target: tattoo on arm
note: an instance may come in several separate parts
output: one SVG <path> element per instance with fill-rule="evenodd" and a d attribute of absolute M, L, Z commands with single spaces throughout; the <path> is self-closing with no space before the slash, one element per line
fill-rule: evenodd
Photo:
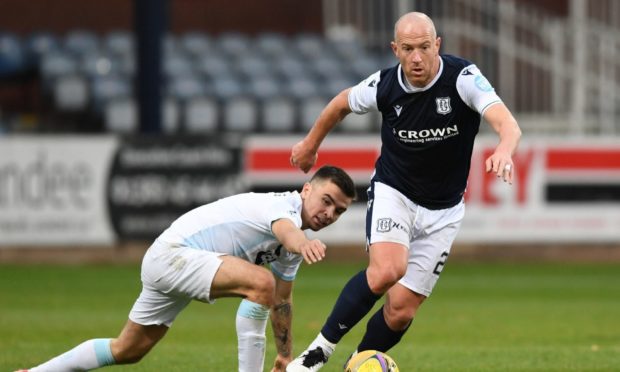
<path fill-rule="evenodd" d="M 279 354 L 283 356 L 290 356 L 291 350 L 291 339 L 290 335 L 291 319 L 291 303 L 281 303 L 283 304 L 276 305 L 272 314 L 272 325 L 274 333 L 276 345 Z"/>

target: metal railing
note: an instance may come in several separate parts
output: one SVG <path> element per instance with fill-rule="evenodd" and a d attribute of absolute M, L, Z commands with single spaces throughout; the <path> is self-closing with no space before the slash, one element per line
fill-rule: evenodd
<path fill-rule="evenodd" d="M 510 108 L 516 114 L 522 127 L 531 132 L 579 136 L 586 135 L 601 136 L 620 135 L 620 3 L 613 1 L 589 0 L 568 0 L 568 16 L 553 15 L 512 0 L 323 0 L 325 36 L 333 39 L 356 38 L 369 48 L 389 52 L 389 43 L 393 38 L 394 23 L 404 12 L 423 11 L 433 18 L 439 35 L 442 39 L 442 53 L 456 54 L 469 59 L 478 65 Z"/>

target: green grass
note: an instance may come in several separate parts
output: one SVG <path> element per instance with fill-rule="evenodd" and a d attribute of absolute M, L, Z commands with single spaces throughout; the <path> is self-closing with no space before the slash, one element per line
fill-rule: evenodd
<path fill-rule="evenodd" d="M 466 263 L 454 261 L 447 266 L 432 296 L 420 310 L 412 327 L 399 344 L 389 352 L 404 371 L 620 371 L 620 264 L 528 264 Z M 114 337 L 123 325 L 129 310 L 140 289 L 138 266 L 89 266 L 81 267 L 0 265 L 0 372 L 32 366 L 66 350 L 86 339 L 98 337 Z M 213 305 L 193 303 L 181 314 L 164 340 L 140 364 L 108 369 L 134 371 L 236 371 L 236 338 L 233 327 L 238 300 L 224 299 Z M 345 281 L 359 269 L 360 265 L 324 263 L 301 268 L 295 290 L 294 331 L 296 355 L 316 336 Z M 344 338 L 324 371 L 338 371 L 351 350 L 357 345 L 366 325 L 364 320 Z M 275 353 L 270 330 L 265 370 L 269 369 Z"/>

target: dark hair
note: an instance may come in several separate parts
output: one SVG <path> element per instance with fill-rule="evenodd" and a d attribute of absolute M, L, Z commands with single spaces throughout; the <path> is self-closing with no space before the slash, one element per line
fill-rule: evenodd
<path fill-rule="evenodd" d="M 351 198 L 355 200 L 357 197 L 356 189 L 353 181 L 349 175 L 341 168 L 329 165 L 325 165 L 318 169 L 312 177 L 310 181 L 311 182 L 315 180 L 328 180 L 332 182 L 341 189 L 341 190 L 346 196 Z"/>

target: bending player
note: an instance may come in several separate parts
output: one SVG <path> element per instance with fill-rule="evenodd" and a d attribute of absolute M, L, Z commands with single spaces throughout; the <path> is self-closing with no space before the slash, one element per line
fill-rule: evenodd
<path fill-rule="evenodd" d="M 265 347 L 265 330 L 270 311 L 277 352 L 272 371 L 283 371 L 291 358 L 291 301 L 293 282 L 302 260 L 310 264 L 323 260 L 327 246 L 317 239 L 309 240 L 302 230 L 317 231 L 336 222 L 356 197 L 353 181 L 344 171 L 337 167 L 325 166 L 318 170 L 300 192 L 268 193 L 248 193 L 231 196 L 197 208 L 181 216 L 155 240 L 143 258 L 141 274 L 143 289 L 129 314 L 129 319 L 117 338 L 90 339 L 63 354 L 29 370 L 32 372 L 53 372 L 89 370 L 109 365 L 135 363 L 142 359 L 165 335 L 176 317 L 192 300 L 211 303 L 216 299 L 226 297 L 243 297 L 236 318 L 239 352 L 239 371 L 257 372 L 263 370 Z M 260 265 L 270 264 L 271 272 Z"/>

